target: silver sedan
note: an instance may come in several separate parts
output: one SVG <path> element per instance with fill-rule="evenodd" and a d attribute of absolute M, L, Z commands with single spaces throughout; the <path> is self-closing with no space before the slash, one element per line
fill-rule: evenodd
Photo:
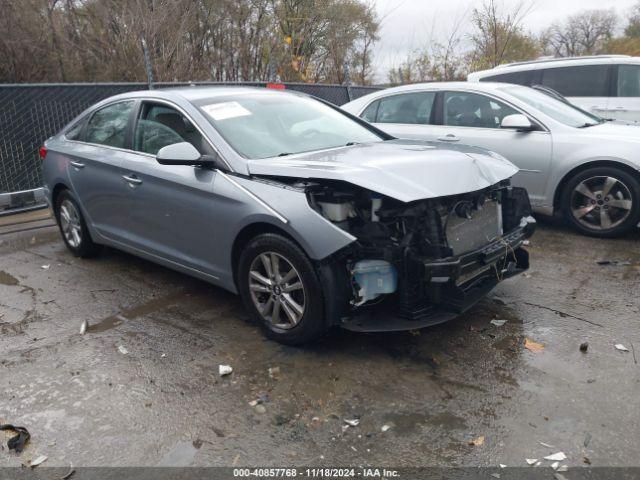
<path fill-rule="evenodd" d="M 315 339 L 334 324 L 355 330 L 412 329 L 448 320 L 475 303 L 499 282 L 528 268 L 528 255 L 521 245 L 534 229 L 526 191 L 509 186 L 509 178 L 518 170 L 503 158 L 480 149 L 397 140 L 340 109 L 300 94 L 261 89 L 216 87 L 130 93 L 110 98 L 88 109 L 41 148 L 47 194 L 67 246 L 77 256 L 91 256 L 106 244 L 213 283 L 241 295 L 247 308 L 272 338 L 291 345 Z"/>
<path fill-rule="evenodd" d="M 520 168 L 512 182 L 528 190 L 534 211 L 547 216 L 561 211 L 569 224 L 584 234 L 605 237 L 617 236 L 635 227 L 640 221 L 640 127 L 609 123 L 546 94 L 528 87 L 498 83 L 471 83 L 453 82 L 419 84 L 387 89 L 367 95 L 345 105 L 343 109 L 368 121 L 396 137 L 479 146 L 503 155 Z"/>

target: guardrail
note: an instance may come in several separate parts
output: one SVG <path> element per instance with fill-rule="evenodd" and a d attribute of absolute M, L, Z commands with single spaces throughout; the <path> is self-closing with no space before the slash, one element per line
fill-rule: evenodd
<path fill-rule="evenodd" d="M 84 109 L 101 100 L 113 95 L 130 91 L 143 90 L 147 88 L 146 83 L 80 83 L 76 84 L 15 84 L 0 85 L 0 216 L 3 212 L 28 209 L 42 203 L 43 198 L 41 189 L 42 181 L 41 163 L 38 153 L 38 149 L 46 139 L 58 131 Z M 378 89 L 374 87 L 295 83 L 286 83 L 284 88 L 307 93 L 339 105 Z M 199 83 L 155 83 L 154 88 L 194 85 L 238 85 L 238 83 L 197 82 Z M 244 82 L 240 85 L 267 87 L 267 82 Z"/>

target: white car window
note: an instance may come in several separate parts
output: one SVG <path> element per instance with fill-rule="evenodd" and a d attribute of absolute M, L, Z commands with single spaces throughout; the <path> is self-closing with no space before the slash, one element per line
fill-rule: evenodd
<path fill-rule="evenodd" d="M 429 124 L 436 92 L 417 92 L 413 93 L 400 94 L 380 99 L 375 122 L 380 123 L 415 124 Z M 363 113 L 363 118 L 366 113 L 371 114 L 366 109 Z"/>
<path fill-rule="evenodd" d="M 510 115 L 520 113 L 511 107 L 492 98 L 480 94 L 465 92 L 445 92 L 444 97 L 444 124 L 450 126 L 457 126 L 483 128 L 499 128 L 504 117 Z"/>
<path fill-rule="evenodd" d="M 618 97 L 640 97 L 640 65 L 618 65 L 618 72 L 617 93 Z"/>
<path fill-rule="evenodd" d="M 566 125 L 574 127 L 585 127 L 601 123 L 601 121 L 594 119 L 594 117 L 568 104 L 558 100 L 546 94 L 531 88 L 513 86 L 500 89 L 557 121 Z"/>

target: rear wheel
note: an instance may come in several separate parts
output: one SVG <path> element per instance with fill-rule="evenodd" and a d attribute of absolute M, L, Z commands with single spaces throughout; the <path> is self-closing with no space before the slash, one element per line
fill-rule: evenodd
<path fill-rule="evenodd" d="M 269 337 L 285 344 L 296 345 L 317 339 L 329 328 L 325 316 L 324 297 L 318 274 L 312 262 L 294 242 L 278 234 L 262 234 L 250 241 L 241 254 L 238 267 L 237 282 L 244 304 L 258 322 L 263 325 Z"/>
<path fill-rule="evenodd" d="M 72 193 L 68 190 L 65 190 L 58 195 L 54 211 L 64 241 L 67 247 L 75 256 L 84 257 L 90 257 L 96 255 L 99 251 L 101 246 L 93 242 L 80 209 L 78 203 Z"/>
<path fill-rule="evenodd" d="M 624 170 L 614 167 L 594 167 L 578 173 L 568 181 L 562 196 L 562 204 L 565 217 L 574 228 L 584 234 L 599 237 L 614 237 L 622 234 L 636 227 L 640 221 L 640 184 L 638 180 Z"/>

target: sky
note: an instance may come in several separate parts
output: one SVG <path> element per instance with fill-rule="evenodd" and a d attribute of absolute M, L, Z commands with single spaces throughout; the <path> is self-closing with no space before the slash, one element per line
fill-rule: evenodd
<path fill-rule="evenodd" d="M 376 81 L 382 82 L 386 81 L 389 68 L 396 66 L 404 60 L 410 52 L 420 48 L 432 39 L 441 41 L 451 34 L 454 23 L 462 21 L 461 32 L 470 33 L 469 17 L 473 7 L 482 3 L 482 0 L 375 0 L 375 6 L 379 16 L 382 20 L 380 38 L 375 50 Z M 536 34 L 540 32 L 555 21 L 560 21 L 570 15 L 586 9 L 615 9 L 620 19 L 620 26 L 625 25 L 624 17 L 637 0 L 534 0 L 533 8 L 525 18 L 523 24 L 524 29 Z M 505 9 L 513 8 L 519 0 L 502 0 Z"/>

